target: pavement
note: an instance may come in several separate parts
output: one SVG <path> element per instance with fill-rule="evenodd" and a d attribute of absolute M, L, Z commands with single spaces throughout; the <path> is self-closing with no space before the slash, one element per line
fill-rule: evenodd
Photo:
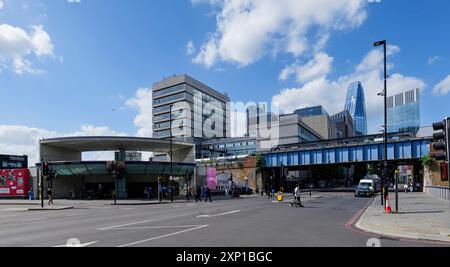
<path fill-rule="evenodd" d="M 355 225 L 355 227 L 363 231 L 381 235 L 386 237 L 419 240 L 427 240 L 445 242 L 450 242 L 450 205 L 449 201 L 444 200 L 427 195 L 424 193 L 399 193 L 399 214 L 387 214 L 381 204 L 381 200 L 379 196 L 377 197 Z M 395 213 L 395 195 L 390 193 L 390 206 Z"/>
<path fill-rule="evenodd" d="M 397 240 L 366 233 L 353 228 L 354 223 L 371 202 L 371 199 L 354 198 L 353 193 L 321 193 L 311 198 L 305 196 L 301 199 L 306 208 L 291 208 L 289 203 L 275 202 L 265 196 L 255 196 L 239 198 L 209 202 L 169 203 L 162 205 L 113 206 L 108 203 L 100 201 L 78 201 L 55 203 L 73 206 L 71 210 L 52 210 L 37 212 L 28 212 L 9 210 L 12 206 L 0 205 L 0 247 L 54 247 L 75 244 L 84 247 L 237 247 L 251 248 L 264 247 L 364 247 L 376 240 L 375 244 L 388 247 L 446 246 L 439 243 L 405 240 Z"/>

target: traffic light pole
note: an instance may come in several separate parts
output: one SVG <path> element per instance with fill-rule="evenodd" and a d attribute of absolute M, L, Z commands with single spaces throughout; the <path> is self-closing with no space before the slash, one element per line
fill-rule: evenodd
<path fill-rule="evenodd" d="M 114 188 L 115 186 L 114 193 L 114 205 L 118 204 L 117 203 L 117 193 L 118 195 L 117 188 L 118 190 L 117 185 L 117 178 L 116 169 L 113 170 Z"/>
<path fill-rule="evenodd" d="M 41 202 L 41 208 L 44 208 L 44 180 L 43 170 L 41 172 L 41 180 L 40 178 L 41 186 L 40 190 L 41 192 L 41 196 L 40 194 Z M 42 169 L 43 169 L 43 163 L 41 163 Z"/>
<path fill-rule="evenodd" d="M 446 167 L 447 173 L 447 178 L 449 183 L 448 192 L 447 197 L 448 195 L 449 203 L 450 201 L 450 117 L 448 117 L 445 119 L 445 123 L 446 141 L 446 159 L 447 169 Z"/>

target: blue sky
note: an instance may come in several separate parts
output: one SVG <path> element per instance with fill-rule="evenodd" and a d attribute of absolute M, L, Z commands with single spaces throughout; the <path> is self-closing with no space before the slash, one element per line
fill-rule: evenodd
<path fill-rule="evenodd" d="M 0 0 L 0 115 L 0 153 L 32 154 L 35 148 L 35 141 L 43 137 L 80 134 L 109 134 L 148 135 L 151 127 L 150 89 L 153 83 L 173 74 L 186 73 L 221 91 L 227 91 L 233 101 L 279 101 L 286 113 L 297 107 L 321 104 L 331 113 L 343 110 L 346 85 L 354 79 L 361 79 L 366 87 L 369 115 L 369 131 L 376 132 L 382 123 L 382 101 L 375 94 L 381 90 L 380 50 L 372 49 L 372 42 L 386 38 L 391 45 L 389 59 L 392 91 L 422 88 L 422 125 L 428 125 L 450 114 L 450 57 L 448 27 L 450 23 L 450 1 L 384 0 L 380 2 L 357 0 L 325 0 L 315 1 L 299 0 L 261 1 L 179 0 L 83 0 L 79 1 L 59 0 Z"/>

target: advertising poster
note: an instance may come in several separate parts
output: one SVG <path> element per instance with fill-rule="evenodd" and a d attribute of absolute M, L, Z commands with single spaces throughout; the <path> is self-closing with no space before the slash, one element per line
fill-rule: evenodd
<path fill-rule="evenodd" d="M 207 179 L 207 186 L 212 190 L 216 190 L 217 188 L 217 179 L 216 175 L 217 173 L 215 168 L 212 168 L 208 167 L 207 169 L 206 167 Z"/>
<path fill-rule="evenodd" d="M 0 197 L 23 197 L 27 196 L 30 188 L 29 181 L 30 177 L 28 169 L 15 169 L 13 170 L 0 170 Z"/>

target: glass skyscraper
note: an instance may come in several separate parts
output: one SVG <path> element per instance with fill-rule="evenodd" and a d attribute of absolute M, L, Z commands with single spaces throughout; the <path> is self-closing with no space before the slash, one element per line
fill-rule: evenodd
<path fill-rule="evenodd" d="M 347 96 L 345 104 L 345 110 L 349 111 L 354 121 L 355 136 L 360 136 L 367 135 L 368 130 L 367 129 L 367 115 L 365 101 L 365 96 L 364 89 L 361 82 L 354 82 L 349 85 Z"/>
<path fill-rule="evenodd" d="M 420 128 L 420 89 L 408 91 L 392 96 L 387 99 L 388 113 L 388 133 L 407 132 L 412 132 L 416 133 Z"/>

